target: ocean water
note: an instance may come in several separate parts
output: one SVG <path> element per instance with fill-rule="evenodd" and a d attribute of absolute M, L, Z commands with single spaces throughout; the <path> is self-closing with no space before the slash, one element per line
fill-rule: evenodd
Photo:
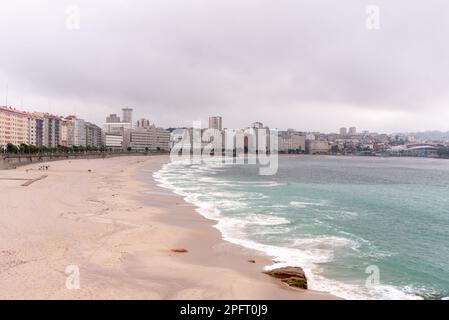
<path fill-rule="evenodd" d="M 284 266 L 300 266 L 305 270 L 311 289 L 326 291 L 346 299 L 446 299 L 449 295 L 449 161 L 434 159 L 310 156 L 280 156 L 278 173 L 273 176 L 259 176 L 257 165 L 225 165 L 218 162 L 196 165 L 185 162 L 171 162 L 153 175 L 159 184 L 183 196 L 189 202 L 196 205 L 200 214 L 215 221 L 225 240 L 258 250 L 274 257 L 273 262 L 267 269 Z M 366 285 L 369 276 L 371 281 L 375 285 Z"/>

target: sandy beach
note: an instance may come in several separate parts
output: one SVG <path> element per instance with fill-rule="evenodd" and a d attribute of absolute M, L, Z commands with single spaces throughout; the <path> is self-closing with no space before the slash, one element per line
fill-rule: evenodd
<path fill-rule="evenodd" d="M 202 217 L 180 197 L 156 185 L 151 174 L 169 160 L 168 156 L 131 156 L 101 159 L 61 161 L 28 165 L 14 170 L 0 171 L 0 299 L 334 299 L 330 294 L 290 288 L 262 273 L 263 267 L 270 264 L 270 258 L 250 250 L 222 241 L 219 231 L 212 227 L 214 223 Z M 66 288 L 67 266 L 76 266 L 80 272 L 80 289 L 70 289 Z M 187 253 L 174 253 L 173 248 L 188 249 Z M 41 165 L 50 165 L 47 171 L 38 170 Z"/>

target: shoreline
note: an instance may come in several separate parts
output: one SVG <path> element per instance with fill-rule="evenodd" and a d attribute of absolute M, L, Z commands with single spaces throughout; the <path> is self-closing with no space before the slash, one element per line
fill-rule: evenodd
<path fill-rule="evenodd" d="M 230 242 L 223 239 L 221 232 L 215 227 L 216 221 L 206 218 L 197 211 L 198 207 L 185 201 L 183 196 L 176 194 L 172 190 L 159 186 L 153 175 L 168 161 L 162 161 L 156 165 L 160 168 L 156 170 L 152 170 L 147 179 L 142 183 L 151 185 L 151 189 L 157 189 L 156 196 L 167 191 L 171 195 L 166 195 L 168 199 L 173 199 L 176 201 L 167 201 L 169 206 L 177 209 L 174 215 L 161 215 L 158 220 L 165 224 L 169 224 L 177 227 L 188 228 L 194 232 L 189 236 L 180 244 L 179 248 L 196 248 L 195 252 L 189 252 L 189 254 L 178 256 L 181 260 L 190 263 L 207 260 L 207 264 L 216 267 L 224 267 L 238 270 L 246 276 L 254 279 L 258 281 L 266 281 L 271 283 L 282 290 L 297 295 L 296 299 L 342 299 L 329 293 L 312 290 L 297 289 L 290 287 L 271 277 L 263 273 L 265 266 L 272 264 L 273 257 L 271 257 L 265 253 L 236 244 Z M 276 298 L 271 297 L 271 299 L 295 299 L 288 294 L 288 297 Z M 202 234 L 200 238 L 194 237 L 198 234 Z M 136 170 L 138 174 L 142 168 Z M 143 201 L 148 201 L 145 196 Z M 256 263 L 248 262 L 252 260 Z M 182 210 L 178 210 L 181 206 Z"/>
<path fill-rule="evenodd" d="M 50 169 L 44 173 L 49 176 L 27 187 L 19 186 L 15 180 L 0 180 L 1 186 L 8 186 L 8 191 L 1 194 L 0 239 L 0 282 L 4 284 L 0 290 L 0 298 L 7 299 L 300 299 L 340 299 L 329 294 L 307 290 L 293 289 L 262 273 L 263 266 L 270 264 L 270 259 L 263 254 L 224 241 L 219 231 L 213 227 L 214 222 L 201 216 L 193 205 L 186 203 L 182 197 L 167 189 L 158 186 L 151 175 L 168 161 L 168 156 L 133 157 L 50 162 Z M 15 170 L 0 172 L 0 178 L 15 178 L 34 177 L 44 174 L 36 169 L 36 165 L 28 165 Z M 81 290 L 68 290 L 65 286 L 66 277 L 65 268 L 70 265 L 80 266 Z M 186 248 L 188 253 L 173 253 L 172 248 Z M 257 263 L 248 263 L 253 258 Z"/>

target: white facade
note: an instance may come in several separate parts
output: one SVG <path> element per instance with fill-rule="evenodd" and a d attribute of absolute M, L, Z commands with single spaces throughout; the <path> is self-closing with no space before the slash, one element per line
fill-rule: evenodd
<path fill-rule="evenodd" d="M 117 116 L 117 114 L 111 114 L 107 117 L 106 118 L 106 123 L 117 123 L 121 122 L 120 117 Z"/>
<path fill-rule="evenodd" d="M 0 107 L 0 146 L 4 146 L 10 143 L 17 145 L 24 143 L 28 143 L 28 117 L 26 113 L 12 108 L 6 107 Z"/>
<path fill-rule="evenodd" d="M 49 147 L 57 147 L 61 142 L 61 117 L 53 115 L 46 113 L 40 114 L 43 119 L 42 140 L 42 145 Z"/>
<path fill-rule="evenodd" d="M 222 129 L 222 117 L 220 116 L 215 116 L 213 117 L 209 117 L 209 129 L 215 129 L 221 131 Z"/>
<path fill-rule="evenodd" d="M 107 123 L 103 124 L 103 129 L 105 133 L 122 133 L 126 130 L 130 130 L 132 127 L 131 123 L 119 122 L 117 123 Z"/>
<path fill-rule="evenodd" d="M 293 132 L 281 132 L 279 136 L 278 145 L 278 151 L 281 152 L 305 152 L 306 144 L 306 139 L 305 135 L 301 135 L 297 133 Z"/>
<path fill-rule="evenodd" d="M 130 148 L 135 151 L 157 150 L 168 151 L 170 150 L 170 133 L 166 130 L 161 128 L 151 127 L 150 128 L 136 129 L 125 131 L 124 138 L 123 148 L 125 149 Z"/>
<path fill-rule="evenodd" d="M 357 131 L 356 127 L 353 127 L 349 128 L 349 134 L 352 135 L 356 135 L 357 133 Z"/>
<path fill-rule="evenodd" d="M 86 121 L 85 125 L 86 147 L 98 147 L 102 146 L 102 132 L 101 128 L 94 124 L 87 122 Z"/>
<path fill-rule="evenodd" d="M 330 146 L 327 140 L 308 140 L 306 143 L 306 152 L 309 154 L 325 154 L 329 152 L 330 150 Z"/>
<path fill-rule="evenodd" d="M 132 117 L 133 111 L 133 109 L 131 108 L 123 108 L 122 110 L 123 114 L 122 118 L 122 122 L 127 123 L 128 123 L 132 124 L 132 120 L 133 116 Z"/>
<path fill-rule="evenodd" d="M 252 128 L 259 129 L 263 128 L 263 123 L 259 122 L 255 122 L 252 124 Z"/>
<path fill-rule="evenodd" d="M 106 148 L 118 149 L 122 149 L 123 147 L 123 136 L 122 134 L 114 133 L 103 133 L 103 142 Z"/>
<path fill-rule="evenodd" d="M 84 120 L 80 119 L 71 119 L 68 124 L 67 131 L 67 144 L 69 147 L 76 146 L 80 146 L 85 147 L 87 146 L 86 139 L 86 125 Z"/>
<path fill-rule="evenodd" d="M 147 128 L 151 127 L 150 121 L 148 119 L 142 118 L 137 121 L 137 128 Z"/>

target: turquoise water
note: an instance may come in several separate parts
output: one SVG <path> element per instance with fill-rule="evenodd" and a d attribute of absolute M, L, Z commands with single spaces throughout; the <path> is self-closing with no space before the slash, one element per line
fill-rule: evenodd
<path fill-rule="evenodd" d="M 217 221 L 217 226 L 226 240 L 262 251 L 274 257 L 273 265 L 268 268 L 290 265 L 302 266 L 306 272 L 311 289 L 327 291 L 344 298 L 353 299 L 439 299 L 449 296 L 449 161 L 433 159 L 305 156 L 279 157 L 279 170 L 275 176 L 260 176 L 256 165 L 226 165 L 215 163 L 200 165 L 178 162 L 168 164 L 155 174 L 155 179 L 163 186 L 183 195 L 186 200 L 198 206 L 198 211 L 206 217 Z M 379 269 L 379 282 L 372 286 L 365 286 L 369 265 Z"/>

